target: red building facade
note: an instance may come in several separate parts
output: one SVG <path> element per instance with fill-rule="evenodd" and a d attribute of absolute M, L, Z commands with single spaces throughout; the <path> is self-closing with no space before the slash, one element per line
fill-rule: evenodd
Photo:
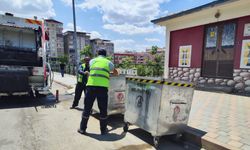
<path fill-rule="evenodd" d="M 123 59 L 127 57 L 131 58 L 131 60 L 133 60 L 135 64 L 136 60 L 136 58 L 134 54 L 132 53 L 114 53 L 114 63 L 117 64 L 122 64 Z"/>
<path fill-rule="evenodd" d="M 245 1 L 241 0 L 237 1 L 225 1 L 217 1 L 186 11 L 159 19 L 153 20 L 153 22 L 166 27 L 167 41 L 166 45 L 167 49 L 166 53 L 165 72 L 165 77 L 174 79 L 175 80 L 182 80 L 194 82 L 201 85 L 207 85 L 205 84 L 231 87 L 233 90 L 250 93 L 250 9 L 245 5 L 250 5 L 250 1 Z"/>

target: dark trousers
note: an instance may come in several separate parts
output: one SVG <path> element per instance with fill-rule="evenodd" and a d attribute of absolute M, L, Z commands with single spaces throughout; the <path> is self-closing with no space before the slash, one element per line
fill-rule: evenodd
<path fill-rule="evenodd" d="M 64 71 L 65 70 L 61 69 L 61 76 L 64 77 Z"/>
<path fill-rule="evenodd" d="M 81 97 L 83 90 L 85 95 L 86 93 L 86 84 L 84 83 L 80 83 L 78 81 L 75 89 L 75 93 L 74 100 L 72 106 L 74 107 L 78 106 L 79 102 L 79 101 L 81 98 Z"/>
<path fill-rule="evenodd" d="M 82 120 L 80 125 L 80 129 L 82 130 L 86 130 L 88 121 L 93 104 L 97 97 L 98 107 L 100 111 L 100 129 L 101 131 L 105 131 L 107 126 L 107 114 L 108 96 L 108 88 L 103 87 L 91 86 L 87 86 L 86 90 L 86 94 L 84 102 L 84 110 L 82 114 Z"/>

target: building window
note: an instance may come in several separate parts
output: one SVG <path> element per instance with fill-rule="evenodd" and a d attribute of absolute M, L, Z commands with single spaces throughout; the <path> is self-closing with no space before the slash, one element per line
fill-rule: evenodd
<path fill-rule="evenodd" d="M 217 26 L 211 27 L 207 28 L 206 34 L 207 32 L 206 37 L 206 48 L 211 48 L 216 47 L 217 41 L 217 33 L 218 27 Z"/>
<path fill-rule="evenodd" d="M 235 23 L 231 23 L 229 24 L 225 24 L 223 29 L 222 38 L 222 46 L 234 46 L 235 36 L 235 27 L 236 29 L 235 25 L 236 27 Z"/>
<path fill-rule="evenodd" d="M 240 67 L 243 68 L 250 68 L 250 40 L 243 40 L 242 43 L 241 59 L 241 63 Z"/>
<path fill-rule="evenodd" d="M 190 45 L 186 46 L 180 46 L 179 51 L 179 67 L 190 67 L 191 63 L 191 54 L 192 46 Z"/>

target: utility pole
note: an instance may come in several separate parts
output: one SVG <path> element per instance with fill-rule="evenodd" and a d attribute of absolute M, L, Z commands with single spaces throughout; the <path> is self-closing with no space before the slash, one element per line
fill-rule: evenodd
<path fill-rule="evenodd" d="M 76 67 L 76 72 L 77 72 L 79 65 L 79 60 L 78 56 L 79 56 L 77 48 L 77 39 L 76 26 L 75 11 L 75 4 L 74 0 L 72 0 L 73 13 L 73 17 L 74 31 L 73 41 L 74 45 L 75 53 L 76 65 L 77 69 Z"/>

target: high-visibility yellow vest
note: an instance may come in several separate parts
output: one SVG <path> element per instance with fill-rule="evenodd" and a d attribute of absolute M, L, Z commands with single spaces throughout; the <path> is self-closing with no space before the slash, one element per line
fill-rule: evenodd
<path fill-rule="evenodd" d="M 94 61 L 90 68 L 90 74 L 88 79 L 87 86 L 94 86 L 107 87 L 108 89 L 109 85 L 109 81 L 110 73 L 109 65 L 110 61 L 107 59 L 103 57 L 98 57 L 93 60 Z"/>
<path fill-rule="evenodd" d="M 77 81 L 80 83 L 82 83 L 83 77 L 84 76 L 78 73 Z M 84 67 L 83 72 L 86 66 L 85 64 L 80 65 L 82 66 L 83 69 Z"/>

